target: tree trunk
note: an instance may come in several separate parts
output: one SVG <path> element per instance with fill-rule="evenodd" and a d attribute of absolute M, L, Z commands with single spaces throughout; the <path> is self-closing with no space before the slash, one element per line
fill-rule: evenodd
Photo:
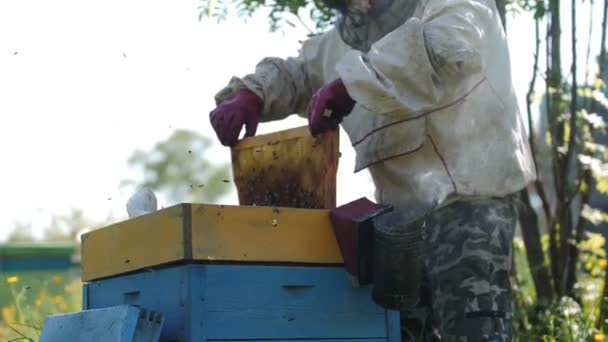
<path fill-rule="evenodd" d="M 602 29 L 601 47 L 600 58 L 600 64 L 602 68 L 600 70 L 600 77 L 604 76 L 603 75 L 603 69 L 604 65 L 606 62 L 606 41 L 607 30 L 608 8 L 608 0 L 604 2 L 603 16 Z"/>
<path fill-rule="evenodd" d="M 558 201 L 556 211 L 557 220 L 550 220 L 549 225 L 551 264 L 551 268 L 556 292 L 560 296 L 564 294 L 562 283 L 564 267 L 564 262 L 565 256 L 563 252 L 564 246 L 564 242 L 561 238 L 564 227 L 559 225 L 565 220 L 564 213 L 563 202 L 562 165 L 563 159 L 558 152 L 558 147 L 562 146 L 564 142 L 564 125 L 557 120 L 562 115 L 561 49 L 561 33 L 559 0 L 549 0 L 549 6 L 550 16 L 548 21 L 547 44 L 547 99 L 547 112 L 552 140 L 552 160 L 553 166 L 554 184 Z M 561 227 L 559 232 L 557 227 Z"/>
<path fill-rule="evenodd" d="M 571 35 L 572 57 L 571 72 L 572 76 L 571 83 L 570 115 L 569 126 L 569 134 L 567 155 L 564 159 L 562 174 L 567 186 L 572 183 L 570 173 L 573 170 L 575 178 L 579 184 L 579 178 L 583 176 L 578 174 L 578 146 L 577 142 L 579 138 L 578 133 L 577 110 L 578 110 L 577 101 L 578 88 L 577 73 L 577 25 L 576 14 L 577 4 L 576 0 L 571 0 Z M 571 212 L 571 207 L 573 200 L 578 194 L 579 190 L 577 186 L 572 189 L 565 185 L 563 197 L 564 209 L 567 213 L 566 221 L 561 223 L 564 228 L 562 234 L 564 257 L 563 265 L 565 265 L 564 280 L 564 292 L 572 296 L 572 292 L 576 279 L 576 272 L 578 253 L 578 245 L 572 241 L 577 241 L 578 235 L 573 237 L 574 221 Z"/>
<path fill-rule="evenodd" d="M 528 261 L 538 299 L 541 301 L 545 300 L 548 301 L 553 297 L 553 290 L 551 284 L 551 280 L 548 269 L 545 265 L 537 214 L 532 207 L 530 200 L 530 194 L 525 190 L 521 192 L 521 199 L 524 205 L 520 218 L 520 223 Z"/>
<path fill-rule="evenodd" d="M 595 15 L 594 8 L 595 0 L 591 0 L 589 4 L 589 19 L 588 17 L 589 26 L 586 51 L 585 63 L 586 67 L 591 65 L 591 58 L 592 36 L 594 28 L 594 13 Z M 590 69 L 591 68 L 587 67 L 585 71 L 585 75 L 584 86 L 589 88 L 590 84 L 589 78 L 590 76 Z M 585 99 L 584 108 L 591 108 L 592 104 L 592 97 L 588 97 L 590 98 Z"/>
<path fill-rule="evenodd" d="M 584 217 L 580 216 L 576 225 L 574 240 L 576 245 L 571 249 L 570 262 L 568 266 L 567 282 L 567 286 L 571 294 L 573 289 L 573 288 L 577 281 L 577 268 L 579 255 L 579 251 L 577 247 L 582 241 L 584 237 L 585 228 L 588 221 Z M 593 178 L 590 170 L 586 170 L 583 175 L 584 182 L 588 185 L 592 184 Z M 587 203 L 591 194 L 591 190 L 588 190 L 582 194 L 581 203 Z M 581 303 L 581 299 L 577 298 L 577 302 Z"/>
<path fill-rule="evenodd" d="M 606 41 L 607 37 L 608 17 L 608 0 L 605 0 L 604 3 L 603 14 L 602 31 L 600 52 L 599 61 L 599 73 L 597 77 L 603 80 L 606 61 Z M 608 317 L 608 306 L 605 302 L 608 297 L 608 269 L 605 273 L 603 294 L 602 295 L 601 307 L 602 309 L 599 322 L 603 322 L 603 318 Z M 593 106 L 592 110 L 594 113 L 596 108 L 595 101 L 591 101 Z"/>
<path fill-rule="evenodd" d="M 505 33 L 507 28 L 506 15 L 506 6 L 507 0 L 496 0 L 496 4 L 502 23 L 505 31 Z"/>
<path fill-rule="evenodd" d="M 549 269 L 544 262 L 544 255 L 541 242 L 539 222 L 537 213 L 531 204 L 529 191 L 525 190 L 521 193 L 522 202 L 524 206 L 520 219 L 520 223 L 526 249 L 527 257 L 538 299 L 551 299 L 554 295 Z M 532 114 L 532 106 L 534 93 L 538 72 L 538 66 L 540 54 L 540 19 L 535 17 L 535 49 L 532 76 L 526 98 L 526 103 L 529 131 L 529 143 L 532 154 L 537 179 L 535 183 L 536 190 L 541 200 L 545 217 L 549 222 L 551 215 L 550 204 L 545 191 L 541 172 L 538 161 L 539 157 L 536 144 L 536 136 Z"/>

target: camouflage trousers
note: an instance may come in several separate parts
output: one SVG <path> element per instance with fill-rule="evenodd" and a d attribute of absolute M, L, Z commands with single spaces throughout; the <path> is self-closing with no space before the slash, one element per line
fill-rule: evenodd
<path fill-rule="evenodd" d="M 454 202 L 431 213 L 427 221 L 422 234 L 424 248 L 423 279 L 419 303 L 414 309 L 402 313 L 402 335 L 404 341 L 424 341 L 471 342 L 492 341 L 509 342 L 513 339 L 511 329 L 513 308 L 510 282 L 512 242 L 518 214 L 514 198 L 492 198 Z"/>

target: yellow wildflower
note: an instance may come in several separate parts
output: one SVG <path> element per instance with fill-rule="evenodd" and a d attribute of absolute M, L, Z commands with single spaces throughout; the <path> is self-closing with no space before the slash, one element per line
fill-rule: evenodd
<path fill-rule="evenodd" d="M 599 266 L 602 268 L 606 268 L 606 267 L 608 263 L 607 259 L 600 259 L 599 262 Z"/>
<path fill-rule="evenodd" d="M 10 284 L 14 284 L 18 282 L 19 280 L 20 279 L 16 276 L 12 276 L 7 278 L 7 282 Z"/>
<path fill-rule="evenodd" d="M 36 308 L 40 308 L 41 304 L 42 306 L 42 301 L 41 299 L 37 299 L 35 302 Z"/>
<path fill-rule="evenodd" d="M 594 335 L 594 342 L 604 342 L 605 340 L 605 335 L 601 333 Z"/>
<path fill-rule="evenodd" d="M 60 284 L 62 282 L 62 278 L 59 276 L 54 276 L 53 278 L 53 282 L 56 284 Z"/>
<path fill-rule="evenodd" d="M 16 308 L 14 305 L 10 305 L 12 306 L 4 307 L 1 310 L 1 316 L 3 321 L 6 322 L 12 322 L 15 320 Z"/>
<path fill-rule="evenodd" d="M 42 288 L 44 289 L 41 289 L 37 299 L 38 300 L 41 302 L 44 302 L 46 298 L 47 293 L 46 288 Z"/>
<path fill-rule="evenodd" d="M 58 306 L 65 303 L 65 301 L 63 297 L 59 296 L 54 296 L 53 299 L 54 304 Z"/>

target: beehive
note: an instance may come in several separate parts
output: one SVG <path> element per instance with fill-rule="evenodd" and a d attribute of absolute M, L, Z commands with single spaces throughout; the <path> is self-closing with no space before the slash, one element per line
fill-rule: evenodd
<path fill-rule="evenodd" d="M 399 313 L 381 308 L 371 300 L 371 287 L 353 288 L 344 269 L 342 258 L 332 228 L 328 210 L 273 207 L 229 206 L 184 203 L 87 233 L 82 238 L 83 307 L 85 311 L 124 305 L 131 305 L 162 313 L 165 319 L 160 338 L 161 342 L 254 341 L 329 342 L 333 341 L 400 342 Z"/>

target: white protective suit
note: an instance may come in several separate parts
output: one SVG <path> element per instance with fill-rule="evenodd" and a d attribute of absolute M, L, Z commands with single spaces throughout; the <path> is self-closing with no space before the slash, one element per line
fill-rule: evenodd
<path fill-rule="evenodd" d="M 421 201 L 442 205 L 454 198 L 473 196 L 504 196 L 520 190 L 535 178 L 534 167 L 512 84 L 508 46 L 494 0 L 421 0 L 413 15 L 394 30 L 372 44 L 368 53 L 355 50 L 344 44 L 336 28 L 306 41 L 296 58 L 266 58 L 259 63 L 254 73 L 241 78 L 234 77 L 226 87 L 215 96 L 218 103 L 240 88 L 247 87 L 263 99 L 264 107 L 261 121 L 279 120 L 293 113 L 304 116 L 308 100 L 323 85 L 340 77 L 357 105 L 342 123 L 356 151 L 356 172 L 368 167 L 377 188 L 377 201 L 398 206 L 405 206 Z"/>

